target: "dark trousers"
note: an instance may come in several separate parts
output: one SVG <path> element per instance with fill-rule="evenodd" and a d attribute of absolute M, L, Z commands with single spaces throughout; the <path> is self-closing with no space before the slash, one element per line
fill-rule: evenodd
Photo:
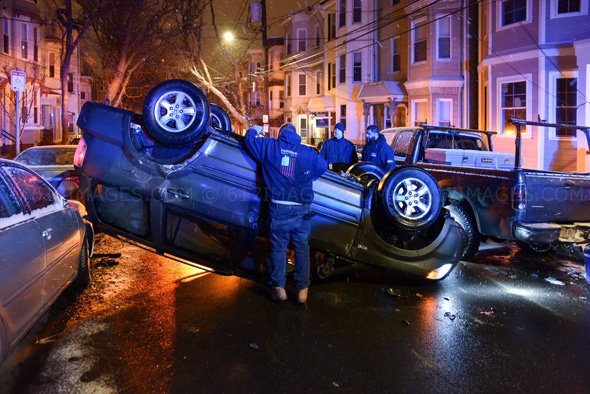
<path fill-rule="evenodd" d="M 285 287 L 286 273 L 286 253 L 289 242 L 291 242 L 295 251 L 296 261 L 294 276 L 297 290 L 303 289 L 309 287 L 310 267 L 310 261 L 309 242 L 311 230 L 311 225 L 309 217 L 310 209 L 310 205 L 286 205 L 271 203 L 270 210 L 270 220 L 271 260 L 269 268 L 269 272 L 271 277 L 271 285 L 274 287 Z"/>

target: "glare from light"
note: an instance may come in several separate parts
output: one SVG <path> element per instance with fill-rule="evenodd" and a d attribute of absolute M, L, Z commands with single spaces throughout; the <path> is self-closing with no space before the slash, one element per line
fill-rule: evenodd
<path fill-rule="evenodd" d="M 439 268 L 436 269 L 429 272 L 426 278 L 434 280 L 439 279 L 445 276 L 453 266 L 452 264 L 445 264 Z"/>
<path fill-rule="evenodd" d="M 235 37 L 232 31 L 226 31 L 223 35 L 223 37 L 224 41 L 230 43 L 234 41 Z"/>

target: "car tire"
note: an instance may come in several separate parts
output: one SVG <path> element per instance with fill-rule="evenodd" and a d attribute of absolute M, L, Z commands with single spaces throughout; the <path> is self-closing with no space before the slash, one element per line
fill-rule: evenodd
<path fill-rule="evenodd" d="M 447 208 L 452 218 L 462 227 L 466 234 L 467 238 L 467 243 L 464 249 L 462 259 L 466 260 L 471 258 L 478 252 L 481 241 L 475 218 L 469 208 L 461 204 L 450 204 Z"/>
<path fill-rule="evenodd" d="M 370 162 L 359 162 L 352 165 L 348 168 L 346 172 L 351 175 L 359 182 L 366 185 L 372 180 L 380 181 L 386 173 L 382 168 L 375 164 Z"/>
<path fill-rule="evenodd" d="M 233 131 L 231 122 L 230 118 L 226 112 L 219 106 L 215 104 L 209 104 L 210 108 L 210 120 L 209 125 L 214 128 L 226 131 Z"/>
<path fill-rule="evenodd" d="M 200 89 L 188 81 L 180 80 L 169 80 L 156 85 L 148 94 L 144 102 L 142 114 L 145 125 L 148 131 L 157 142 L 169 146 L 184 146 L 195 142 L 205 133 L 210 114 L 209 104 L 205 95 Z"/>
<path fill-rule="evenodd" d="M 79 260 L 78 272 L 74 280 L 74 287 L 81 289 L 86 288 L 91 282 L 90 260 L 88 244 L 88 241 L 85 237 L 81 250 Z"/>
<path fill-rule="evenodd" d="M 434 177 L 422 169 L 414 167 L 400 167 L 387 173 L 380 183 L 378 188 L 385 212 L 396 225 L 405 230 L 422 230 L 433 224 L 438 218 L 442 208 L 442 193 Z"/>

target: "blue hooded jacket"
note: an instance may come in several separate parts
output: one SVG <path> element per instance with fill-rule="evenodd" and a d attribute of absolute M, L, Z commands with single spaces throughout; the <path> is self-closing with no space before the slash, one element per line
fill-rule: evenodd
<path fill-rule="evenodd" d="M 375 163 L 381 167 L 387 172 L 395 167 L 394 153 L 391 147 L 387 143 L 387 139 L 380 133 L 376 141 L 368 141 L 364 147 L 362 153 L 362 160 Z"/>
<path fill-rule="evenodd" d="M 356 150 L 356 148 L 352 142 L 344 138 L 339 139 L 335 138 L 328 139 L 323 145 L 320 154 L 328 163 L 333 165 L 332 169 L 337 170 L 343 168 L 345 170 L 351 165 L 358 161 Z"/>
<path fill-rule="evenodd" d="M 269 197 L 274 200 L 287 201 L 303 204 L 310 204 L 314 197 L 312 182 L 321 176 L 327 169 L 327 162 L 312 148 L 301 144 L 301 138 L 296 132 L 292 125 L 282 126 L 278 139 L 258 138 L 255 128 L 248 130 L 245 136 L 245 144 L 252 157 L 262 165 L 262 174 L 269 193 Z"/>

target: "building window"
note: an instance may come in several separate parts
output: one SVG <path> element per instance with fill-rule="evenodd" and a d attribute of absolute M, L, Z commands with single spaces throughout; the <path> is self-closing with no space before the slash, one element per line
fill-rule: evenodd
<path fill-rule="evenodd" d="M 34 35 L 33 40 L 34 38 L 33 47 L 33 59 L 36 63 L 38 60 L 38 29 L 36 28 L 34 28 Z"/>
<path fill-rule="evenodd" d="M 332 88 L 335 88 L 336 86 L 336 63 L 334 62 L 335 63 L 331 63 L 332 74 L 331 78 L 332 82 Z"/>
<path fill-rule="evenodd" d="M 292 75 L 288 74 L 285 79 L 286 87 L 286 93 L 287 97 L 291 97 L 291 76 Z"/>
<path fill-rule="evenodd" d="M 345 129 L 347 128 L 346 121 L 346 105 L 340 105 L 340 123 L 342 123 Z"/>
<path fill-rule="evenodd" d="M 85 91 L 81 91 L 80 94 L 80 99 L 82 100 L 86 100 L 86 93 Z M 271 94 L 272 96 L 272 91 Z"/>
<path fill-rule="evenodd" d="M 73 93 L 74 91 L 73 73 L 68 73 L 67 82 L 68 93 Z"/>
<path fill-rule="evenodd" d="M 336 38 L 336 34 L 335 17 L 335 13 L 331 13 L 329 14 L 328 15 L 328 40 L 332 40 L 332 39 Z"/>
<path fill-rule="evenodd" d="M 588 0 L 551 0 L 551 9 L 550 13 L 552 18 L 559 17 L 566 17 L 582 15 L 586 15 L 588 12 Z"/>
<path fill-rule="evenodd" d="M 438 99 L 437 111 L 438 125 L 445 127 L 451 127 L 452 121 L 452 99 Z"/>
<path fill-rule="evenodd" d="M 21 27 L 21 57 L 24 59 L 28 59 L 28 25 L 22 22 Z"/>
<path fill-rule="evenodd" d="M 556 78 L 556 89 L 555 122 L 559 124 L 576 125 L 577 121 L 577 78 Z M 556 128 L 556 135 L 559 137 L 576 137 L 576 130 L 563 128 Z"/>
<path fill-rule="evenodd" d="M 305 139 L 307 136 L 307 119 L 305 116 L 301 116 L 300 119 L 300 136 L 304 137 Z"/>
<path fill-rule="evenodd" d="M 54 78 L 55 76 L 55 53 L 51 52 L 49 54 L 49 76 L 50 78 Z"/>
<path fill-rule="evenodd" d="M 9 54 L 10 43 L 9 28 L 9 21 L 5 19 L 4 21 L 3 19 L 3 50 L 5 54 Z"/>
<path fill-rule="evenodd" d="M 306 75 L 304 74 L 299 74 L 299 82 L 298 87 L 299 85 L 298 93 L 299 91 L 299 96 L 306 96 Z"/>
<path fill-rule="evenodd" d="M 355 52 L 353 55 L 353 81 L 356 82 L 361 82 L 362 78 L 362 53 L 360 52 Z"/>
<path fill-rule="evenodd" d="M 400 37 L 396 37 L 392 39 L 392 72 L 395 72 L 400 71 L 401 67 L 400 43 Z"/>
<path fill-rule="evenodd" d="M 287 54 L 291 53 L 291 44 L 290 37 L 289 33 L 286 33 L 285 36 L 285 40 L 286 52 Z"/>
<path fill-rule="evenodd" d="M 321 93 L 321 74 L 320 72 L 316 72 L 316 95 L 320 95 Z"/>
<path fill-rule="evenodd" d="M 254 100 L 256 107 L 260 107 L 261 106 L 261 102 L 260 93 L 261 92 L 257 91 L 255 92 L 254 93 Z"/>
<path fill-rule="evenodd" d="M 339 7 L 339 27 L 343 27 L 346 23 L 346 0 L 340 0 Z"/>
<path fill-rule="evenodd" d="M 391 107 L 387 104 L 385 104 L 384 126 L 384 128 L 388 128 L 392 127 L 391 114 Z"/>
<path fill-rule="evenodd" d="M 284 108 L 284 91 L 280 90 L 282 91 L 279 91 L 279 108 Z"/>
<path fill-rule="evenodd" d="M 501 120 L 502 134 L 510 134 L 514 135 L 516 130 L 513 124 L 508 122 L 509 118 L 516 117 L 519 119 L 526 119 L 526 103 L 527 99 L 526 94 L 526 82 L 524 81 L 517 82 L 501 83 Z M 525 132 L 526 127 L 523 127 L 522 132 Z"/>
<path fill-rule="evenodd" d="M 428 112 L 427 109 L 427 100 L 412 100 L 412 114 L 413 122 L 414 126 L 418 126 L 422 123 L 427 123 Z"/>
<path fill-rule="evenodd" d="M 339 63 L 340 61 L 339 68 L 339 83 L 345 83 L 346 81 L 346 55 L 341 55 L 339 58 Z"/>
<path fill-rule="evenodd" d="M 437 21 L 437 55 L 438 59 L 451 59 L 451 26 L 450 22 L 451 20 L 450 15 L 446 17 L 442 18 Z"/>
<path fill-rule="evenodd" d="M 317 25 L 315 31 L 315 47 L 318 48 L 320 47 L 320 42 L 321 34 L 320 27 L 321 26 Z"/>
<path fill-rule="evenodd" d="M 305 52 L 306 50 L 306 43 L 307 39 L 306 34 L 306 30 L 302 29 L 301 29 L 297 31 L 298 35 L 298 51 L 301 52 Z"/>
<path fill-rule="evenodd" d="M 419 22 L 412 23 L 413 59 L 413 63 L 415 63 L 427 60 L 427 25 L 423 21 Z"/>
<path fill-rule="evenodd" d="M 527 18 L 527 0 L 502 0 L 500 4 L 501 10 L 501 14 L 502 26 L 504 26 L 519 22 L 525 21 Z"/>
<path fill-rule="evenodd" d="M 353 23 L 360 23 L 361 21 L 362 16 L 361 7 L 361 0 L 354 0 L 353 3 Z"/>

